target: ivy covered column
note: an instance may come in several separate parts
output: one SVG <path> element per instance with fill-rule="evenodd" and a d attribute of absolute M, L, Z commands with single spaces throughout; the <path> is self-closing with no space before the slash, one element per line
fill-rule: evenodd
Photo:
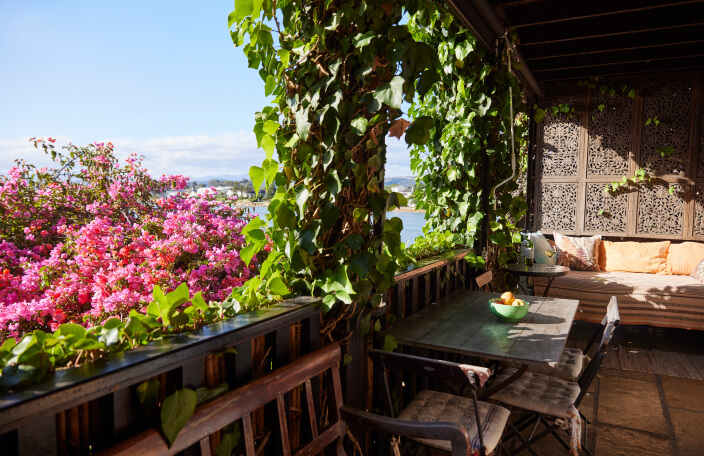
<path fill-rule="evenodd" d="M 475 38 L 447 11 L 439 9 L 431 14 L 413 16 L 409 22 L 413 36 L 437 49 L 439 58 L 438 81 L 426 95 L 418 98 L 409 111 L 417 120 L 431 125 L 430 140 L 414 147 L 412 151 L 411 167 L 422 185 L 419 207 L 426 209 L 426 229 L 439 233 L 453 232 L 455 244 L 478 247 L 478 252 L 489 246 L 491 261 L 506 264 L 514 242 L 520 242 L 519 229 L 515 224 L 525 215 L 526 204 L 517 180 L 525 166 L 525 145 L 527 130 L 517 114 L 524 110 L 521 87 L 508 68 L 509 50 L 504 42 L 499 43 L 501 51 L 497 57 L 480 46 Z M 512 164 L 511 128 L 514 132 L 515 168 Z M 483 265 L 484 259 L 471 254 L 468 259 L 478 265 Z"/>
<path fill-rule="evenodd" d="M 410 125 L 402 117 L 402 101 L 412 101 L 417 90 L 423 95 L 437 76 L 437 58 L 434 48 L 413 38 L 402 18 L 434 4 L 421 1 L 357 0 L 341 1 L 237 0 L 229 21 L 234 44 L 243 48 L 251 67 L 257 70 L 264 81 L 266 95 L 274 97 L 272 104 L 256 114 L 255 132 L 258 144 L 267 154 L 261 167 L 253 167 L 250 173 L 255 187 L 275 183 L 278 189 L 268 208 L 274 225 L 266 231 L 276 246 L 262 267 L 262 276 L 253 279 L 234 295 L 238 300 L 253 303 L 291 291 L 323 296 L 327 307 L 337 302 L 378 305 L 383 292 L 391 286 L 397 266 L 405 262 L 400 235 L 402 224 L 399 218 L 387 218 L 381 230 L 374 231 L 373 224 L 383 219 L 386 211 L 403 203 L 403 197 L 383 189 L 387 134 L 401 136 L 407 127 L 412 131 L 422 129 L 423 125 Z M 253 224 L 246 229 L 250 245 L 241 254 L 246 259 L 258 253 L 265 241 L 262 232 Z"/>

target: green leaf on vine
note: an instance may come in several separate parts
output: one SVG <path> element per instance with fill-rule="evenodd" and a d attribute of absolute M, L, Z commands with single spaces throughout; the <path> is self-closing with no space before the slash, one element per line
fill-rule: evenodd
<path fill-rule="evenodd" d="M 385 104 L 390 107 L 397 109 L 400 109 L 403 98 L 403 89 L 404 79 L 400 76 L 394 76 L 390 82 L 382 84 L 377 88 L 374 94 L 374 98 L 380 102 Z"/>
<path fill-rule="evenodd" d="M 188 421 L 195 410 L 197 399 L 196 393 L 192 390 L 187 388 L 183 388 L 175 392 L 164 400 L 161 410 L 161 427 L 163 432 L 169 443 L 169 448 L 172 446 L 178 434 Z"/>
<path fill-rule="evenodd" d="M 411 145 L 415 144 L 422 145 L 428 142 L 431 130 L 435 125 L 435 121 L 433 117 L 429 116 L 419 116 L 409 125 L 406 131 L 405 138 L 407 144 Z"/>

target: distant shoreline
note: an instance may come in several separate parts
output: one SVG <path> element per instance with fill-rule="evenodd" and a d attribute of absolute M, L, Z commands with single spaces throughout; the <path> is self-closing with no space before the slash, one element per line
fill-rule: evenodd
<path fill-rule="evenodd" d="M 238 207 L 267 207 L 270 203 L 265 201 L 266 202 L 257 202 L 239 203 L 234 206 Z M 408 206 L 404 206 L 399 208 L 394 209 L 392 212 L 396 212 L 396 211 L 400 212 L 415 213 L 425 213 L 425 210 L 417 210 Z"/>

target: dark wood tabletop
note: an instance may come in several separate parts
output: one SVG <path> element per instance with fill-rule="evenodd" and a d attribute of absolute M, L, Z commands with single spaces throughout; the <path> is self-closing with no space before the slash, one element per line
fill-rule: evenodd
<path fill-rule="evenodd" d="M 501 294 L 464 290 L 459 290 L 400 322 L 385 333 L 394 336 L 399 345 L 404 345 L 457 353 L 502 361 L 511 361 L 523 364 L 548 365 L 554 367 L 560 359 L 578 307 L 578 300 L 529 296 L 517 296 L 531 303 L 528 314 L 520 321 L 513 323 L 500 321 L 490 310 L 489 300 Z"/>
<path fill-rule="evenodd" d="M 503 269 L 512 273 L 517 273 L 515 274 L 531 277 L 555 277 L 567 275 L 571 270 L 567 267 L 557 265 L 533 264 L 532 266 L 528 266 L 519 264 L 508 264 Z"/>

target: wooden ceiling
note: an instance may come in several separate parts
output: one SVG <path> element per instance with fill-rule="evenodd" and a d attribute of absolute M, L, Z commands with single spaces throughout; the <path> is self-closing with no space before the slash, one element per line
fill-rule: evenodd
<path fill-rule="evenodd" d="M 704 67 L 704 0 L 665 1 L 660 0 L 487 0 L 506 29 L 516 30 L 518 47 L 532 74 L 540 82 L 571 79 L 692 69 Z M 476 0 L 464 0 L 468 3 L 484 3 Z"/>

